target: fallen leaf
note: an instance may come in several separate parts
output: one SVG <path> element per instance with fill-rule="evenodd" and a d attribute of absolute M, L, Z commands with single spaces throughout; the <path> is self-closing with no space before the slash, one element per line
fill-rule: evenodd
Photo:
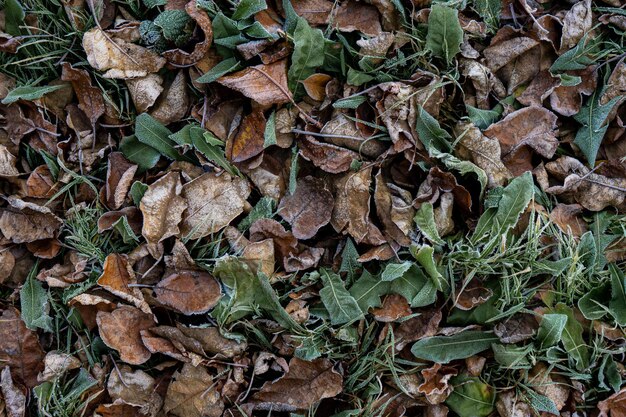
<path fill-rule="evenodd" d="M 262 106 L 267 106 L 275 104 L 281 104 L 289 102 L 291 98 L 287 83 L 287 60 L 280 60 L 268 65 L 259 65 L 248 67 L 243 70 L 219 78 L 217 82 L 227 87 L 240 92 L 245 96 L 257 102 Z"/>
<path fill-rule="evenodd" d="M 610 396 L 606 399 L 598 403 L 598 410 L 600 410 L 599 417 L 622 417 L 626 416 L 626 388 L 624 388 Z"/>
<path fill-rule="evenodd" d="M 350 169 L 352 162 L 359 159 L 359 154 L 351 150 L 327 143 L 318 141 L 308 135 L 299 142 L 300 155 L 318 167 L 327 172 L 335 174 L 344 172 Z"/>
<path fill-rule="evenodd" d="M 109 155 L 107 166 L 107 172 L 106 185 L 104 191 L 105 201 L 108 206 L 113 209 L 119 209 L 123 204 L 131 185 L 138 166 L 130 163 L 120 152 L 114 152 Z"/>
<path fill-rule="evenodd" d="M 513 112 L 499 122 L 491 125 L 484 133 L 487 137 L 498 140 L 501 147 L 501 157 L 505 164 L 519 157 L 519 153 L 527 147 L 531 148 L 545 158 L 551 158 L 557 149 L 559 142 L 555 135 L 557 118 L 555 114 L 542 107 L 527 107 Z M 527 170 L 532 170 L 532 166 L 529 161 L 523 165 L 526 169 L 516 169 L 513 174 L 518 175 Z"/>
<path fill-rule="evenodd" d="M 325 88 L 327 83 L 333 78 L 326 74 L 320 73 L 316 73 L 311 75 L 301 82 L 302 83 L 307 94 L 313 99 L 319 101 L 323 101 L 326 96 L 326 92 Z"/>
<path fill-rule="evenodd" d="M 266 121 L 262 111 L 254 111 L 243 118 L 240 126 L 236 134 L 226 142 L 226 157 L 232 162 L 236 163 L 248 160 L 260 154 L 264 149 L 264 133 L 266 125 Z"/>
<path fill-rule="evenodd" d="M 106 71 L 103 76 L 106 78 L 112 78 L 125 79 L 143 77 L 149 74 L 159 71 L 165 64 L 166 60 L 150 50 L 117 37 L 104 31 L 101 28 L 97 27 L 90 30 L 83 35 L 82 45 L 87 55 L 87 60 L 92 67 L 99 71 Z"/>
<path fill-rule="evenodd" d="M 181 271 L 168 276 L 158 283 L 155 289 L 156 297 L 159 302 L 172 308 L 186 315 L 201 314 L 205 313 L 214 307 L 222 296 L 220 285 L 212 276 L 205 272 L 187 271 Z"/>
<path fill-rule="evenodd" d="M 494 332 L 498 337 L 502 343 L 517 343 L 531 339 L 537 333 L 538 323 L 532 315 L 528 314 L 517 314 L 497 324 L 494 328 Z"/>
<path fill-rule="evenodd" d="M 114 368 L 110 375 L 107 384 L 107 391 L 114 405 L 127 405 L 138 408 L 140 414 L 149 417 L 155 417 L 160 410 L 163 404 L 163 400 L 160 395 L 156 392 L 157 385 L 155 379 L 143 371 L 138 369 L 133 371 L 129 366 L 125 365 Z"/>
<path fill-rule="evenodd" d="M 434 405 L 443 403 L 452 392 L 454 388 L 449 382 L 453 376 L 457 375 L 458 371 L 451 367 L 442 367 L 440 363 L 435 363 L 432 367 L 421 370 L 421 372 L 424 382 L 418 387 L 418 391 L 426 396 L 426 399 L 429 404 Z"/>
<path fill-rule="evenodd" d="M 143 77 L 128 79 L 125 81 L 136 109 L 138 113 L 144 113 L 155 104 L 158 98 L 161 94 L 163 90 L 163 77 L 157 74 L 149 74 Z"/>
<path fill-rule="evenodd" d="M 368 167 L 360 170 L 355 173 L 350 172 L 338 178 L 334 184 L 335 198 L 335 204 L 331 219 L 331 224 L 337 232 L 342 232 L 350 234 L 358 243 L 364 243 L 372 245 L 380 245 L 387 242 L 380 231 L 372 222 L 370 218 L 370 190 L 372 168 Z"/>
<path fill-rule="evenodd" d="M 577 237 L 579 237 L 586 232 L 588 228 L 582 217 L 583 207 L 578 204 L 566 204 L 558 203 L 550 213 L 550 220 L 556 224 L 564 233 L 571 234 Z"/>
<path fill-rule="evenodd" d="M 24 384 L 27 388 L 32 388 L 38 384 L 37 376 L 40 371 L 43 371 L 44 366 L 43 362 L 44 354 L 39 342 L 37 334 L 33 331 L 27 329 L 20 317 L 20 312 L 12 306 L 4 310 L 0 319 L 0 362 L 11 368 L 14 376 L 18 382 Z"/>
<path fill-rule="evenodd" d="M 496 408 L 500 417 L 531 417 L 533 414 L 529 404 L 528 404 L 518 397 L 515 390 L 506 390 L 508 391 L 500 392 L 496 397 Z"/>
<path fill-rule="evenodd" d="M 26 182 L 27 194 L 29 197 L 40 198 L 49 198 L 53 196 L 56 191 L 56 183 L 47 165 L 40 165 L 31 172 Z"/>
<path fill-rule="evenodd" d="M 504 186 L 508 180 L 513 177 L 507 168 L 503 163 L 501 157 L 501 146 L 497 139 L 485 136 L 473 123 L 459 122 L 455 128 L 455 133 L 461 138 L 459 142 L 460 146 L 458 151 L 460 156 L 465 159 L 470 159 L 479 167 L 483 169 L 487 175 L 489 188 L 500 186 Z"/>
<path fill-rule="evenodd" d="M 26 243 L 44 239 L 55 238 L 63 222 L 47 207 L 24 201 L 14 196 L 9 196 L 4 199 L 9 203 L 10 207 L 0 209 L 0 231 L 4 237 L 15 243 Z"/>
<path fill-rule="evenodd" d="M 564 17 L 561 38 L 561 52 L 567 51 L 577 45 L 584 35 L 588 33 L 591 29 L 593 24 L 593 14 L 591 10 L 591 0 L 581 0 L 574 4 L 567 12 Z"/>
<path fill-rule="evenodd" d="M 105 344 L 109 347 L 119 352 L 120 359 L 128 364 L 137 365 L 143 364 L 150 358 L 151 354 L 145 347 L 142 342 L 140 332 L 154 326 L 154 319 L 152 315 L 147 314 L 136 308 L 128 306 L 121 306 L 111 312 L 99 311 L 96 318 L 100 336 Z"/>
<path fill-rule="evenodd" d="M 6 407 L 7 417 L 24 417 L 26 410 L 26 396 L 19 387 L 16 386 L 13 382 L 9 366 L 5 366 L 0 375 L 0 386 L 4 399 L 4 403 Z"/>
<path fill-rule="evenodd" d="M 241 214 L 246 206 L 248 197 L 251 191 L 248 181 L 238 177 L 234 177 L 224 172 L 219 175 L 212 173 L 206 173 L 184 185 L 182 189 L 182 195 L 187 209 L 183 216 L 180 235 L 193 239 L 197 239 L 217 232 L 224 228 L 235 218 Z"/>
<path fill-rule="evenodd" d="M 538 393 L 545 396 L 551 400 L 559 411 L 565 407 L 568 398 L 570 394 L 570 390 L 566 383 L 564 383 L 563 379 L 554 373 L 550 373 L 547 365 L 542 362 L 538 362 L 529 373 L 529 385 Z"/>
<path fill-rule="evenodd" d="M 411 242 L 408 236 L 413 228 L 413 219 L 415 215 L 415 210 L 412 204 L 412 197 L 410 192 L 401 188 L 390 182 L 386 182 L 380 171 L 376 176 L 376 184 L 374 198 L 377 214 L 383 226 L 383 230 L 385 234 L 390 236 L 396 243 L 402 246 L 409 246 Z"/>
<path fill-rule="evenodd" d="M 144 299 L 143 295 L 137 287 L 130 286 L 137 283 L 134 271 L 128 263 L 127 256 L 114 253 L 107 256 L 104 263 L 102 275 L 98 279 L 97 283 L 106 290 L 128 302 L 132 303 L 136 307 L 147 314 L 151 313 L 150 308 Z"/>
<path fill-rule="evenodd" d="M 585 208 L 592 211 L 599 211 L 609 206 L 613 206 L 621 210 L 626 209 L 626 179 L 620 178 L 609 178 L 592 172 L 579 161 L 571 157 L 563 156 L 555 161 L 547 163 L 545 167 L 546 171 L 563 184 L 549 186 L 544 190 L 550 194 L 556 195 L 571 202 L 577 202 Z"/>
<path fill-rule="evenodd" d="M 148 249 L 151 255 L 156 259 L 160 258 L 162 251 L 159 247 L 159 243 L 168 237 L 178 235 L 180 232 L 178 225 L 181 222 L 183 213 L 188 206 L 187 201 L 180 195 L 183 190 L 179 172 L 170 172 L 149 186 L 142 198 L 139 206 L 144 218 L 142 233 L 148 243 Z"/>
<path fill-rule="evenodd" d="M 440 310 L 430 309 L 422 312 L 419 316 L 410 318 L 402 322 L 394 332 L 396 350 L 401 350 L 410 343 L 425 337 L 430 337 L 436 335 L 442 318 L 442 313 Z"/>
<path fill-rule="evenodd" d="M 44 371 L 38 375 L 38 381 L 42 382 L 48 381 L 61 376 L 70 370 L 81 368 L 81 363 L 79 359 L 69 354 L 57 351 L 49 351 L 44 358 Z"/>
<path fill-rule="evenodd" d="M 195 367 L 187 362 L 181 370 L 174 373 L 172 382 L 168 385 L 163 411 L 177 417 L 220 417 L 224 409 L 224 404 L 221 399 L 219 393 L 216 389 L 212 377 L 203 366 Z"/>
<path fill-rule="evenodd" d="M 181 70 L 177 73 L 172 82 L 168 84 L 153 107 L 149 112 L 150 115 L 160 122 L 165 125 L 181 120 L 187 115 L 190 105 L 190 101 L 185 72 Z"/>
<path fill-rule="evenodd" d="M 0 177 L 14 177 L 19 175 L 19 171 L 16 167 L 16 157 L 10 152 L 6 146 L 0 144 Z"/>
<path fill-rule="evenodd" d="M 332 194 L 326 187 L 322 180 L 309 176 L 298 179 L 295 193 L 287 196 L 283 198 L 278 208 L 278 212 L 282 218 L 291 224 L 293 235 L 299 239 L 308 239 L 314 236 L 321 227 L 329 223 L 333 212 L 334 202 Z"/>
<path fill-rule="evenodd" d="M 398 294 L 390 294 L 384 298 L 382 306 L 371 310 L 371 313 L 377 321 L 384 322 L 394 322 L 399 320 L 412 314 L 410 306 L 406 298 Z"/>
<path fill-rule="evenodd" d="M 583 101 L 582 95 L 590 96 L 596 88 L 597 84 L 597 68 L 593 66 L 589 66 L 588 68 L 577 71 L 570 71 L 568 75 L 581 77 L 581 82 L 574 86 L 557 86 L 550 95 L 550 105 L 553 110 L 558 113 L 565 116 L 572 116 L 576 114 L 580 111 Z"/>
<path fill-rule="evenodd" d="M 102 91 L 98 88 L 93 86 L 91 82 L 91 78 L 89 74 L 86 70 L 76 69 L 72 67 L 69 63 L 65 62 L 62 65 L 62 72 L 61 79 L 64 81 L 70 81 L 79 101 L 78 107 L 86 114 L 94 128 L 97 120 L 105 113 L 105 105 Z"/>
<path fill-rule="evenodd" d="M 323 399 L 334 397 L 342 392 L 343 376 L 333 368 L 333 364 L 327 359 L 321 358 L 308 362 L 293 356 L 289 363 L 289 371 L 276 381 L 265 383 L 258 392 L 253 395 L 251 400 L 257 410 L 274 410 L 280 412 L 287 411 L 308 410 Z"/>

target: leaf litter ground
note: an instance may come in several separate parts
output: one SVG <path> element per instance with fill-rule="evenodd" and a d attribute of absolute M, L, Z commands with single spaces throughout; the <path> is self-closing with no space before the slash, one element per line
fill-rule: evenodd
<path fill-rule="evenodd" d="M 106 417 L 302 416 L 619 417 L 625 416 L 626 237 L 626 14 L 621 0 L 542 1 L 528 0 L 297 0 L 88 1 L 4 0 L 0 2 L 0 361 L 0 416 Z"/>

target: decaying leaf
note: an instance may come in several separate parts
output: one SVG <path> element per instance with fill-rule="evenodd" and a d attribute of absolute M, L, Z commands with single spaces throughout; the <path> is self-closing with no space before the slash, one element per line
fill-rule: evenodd
<path fill-rule="evenodd" d="M 110 34 L 98 27 L 96 27 L 85 33 L 83 37 L 82 45 L 87 55 L 87 59 L 92 67 L 100 71 L 106 71 L 103 77 L 110 78 L 119 78 L 124 79 L 144 77 L 151 73 L 155 73 L 165 65 L 165 59 L 145 48 L 118 37 L 114 34 Z"/>
<path fill-rule="evenodd" d="M 100 335 L 103 341 L 106 345 L 119 352 L 120 359 L 128 364 L 139 365 L 147 361 L 151 356 L 149 351 L 145 347 L 142 342 L 140 332 L 154 326 L 154 319 L 152 315 L 144 313 L 140 310 L 136 308 L 128 306 L 121 306 L 111 312 L 101 311 L 97 312 L 97 323 Z"/>
<path fill-rule="evenodd" d="M 173 380 L 168 387 L 163 409 L 165 412 L 177 417 L 220 417 L 224 409 L 224 405 L 219 393 L 215 386 L 211 376 L 203 366 L 199 366 L 195 367 L 187 362 L 181 370 L 176 372 L 173 376 Z"/>
<path fill-rule="evenodd" d="M 120 152 L 114 152 L 109 155 L 107 167 L 107 178 L 105 190 L 105 199 L 108 206 L 113 209 L 119 209 L 123 204 L 132 183 L 134 175 L 137 170 L 138 166 L 128 162 Z"/>
<path fill-rule="evenodd" d="M 157 387 L 155 379 L 143 371 L 138 369 L 133 371 L 129 366 L 124 365 L 117 368 L 111 372 L 107 384 L 107 390 L 114 404 L 119 405 L 127 405 L 138 408 L 139 413 L 144 416 L 155 417 L 160 410 L 163 403 L 161 396 L 155 391 Z"/>
<path fill-rule="evenodd" d="M 156 285 L 155 290 L 158 301 L 186 315 L 199 314 L 205 313 L 215 306 L 221 297 L 221 291 L 220 286 L 216 280 L 212 276 L 204 272 L 190 271 L 182 271 L 173 274 L 165 278 Z"/>
<path fill-rule="evenodd" d="M 330 222 L 337 232 L 346 232 L 352 236 L 358 243 L 365 243 L 373 245 L 379 245 L 386 242 L 381 232 L 372 222 L 370 216 L 370 194 L 369 190 L 371 182 L 372 167 L 362 169 L 355 173 L 352 172 L 345 174 L 336 181 L 334 185 L 335 193 L 335 204 Z"/>
<path fill-rule="evenodd" d="M 193 239 L 197 239 L 217 232 L 225 227 L 236 217 L 241 214 L 246 206 L 246 200 L 251 191 L 247 180 L 237 177 L 233 177 L 224 171 L 219 175 L 212 173 L 206 173 L 183 186 L 182 195 L 184 203 L 187 208 L 183 216 L 181 227 L 181 234 Z"/>
<path fill-rule="evenodd" d="M 286 103 L 292 99 L 287 84 L 287 60 L 280 60 L 268 65 L 260 65 L 252 66 L 232 74 L 220 78 L 216 81 L 223 85 L 239 92 L 257 102 L 263 106 Z"/>
<path fill-rule="evenodd" d="M 292 195 L 284 197 L 278 208 L 280 216 L 291 224 L 293 235 L 299 239 L 308 239 L 314 236 L 320 228 L 330 222 L 332 212 L 333 212 L 334 203 L 332 194 L 326 187 L 323 181 L 313 177 L 309 176 L 304 178 L 299 179 L 296 188 L 296 192 Z"/>
<path fill-rule="evenodd" d="M 294 357 L 289 361 L 289 370 L 284 376 L 273 382 L 268 382 L 264 384 L 260 391 L 253 395 L 251 400 L 254 405 L 255 409 L 265 410 L 288 411 L 307 410 L 325 398 L 331 398 L 342 392 L 343 378 L 341 373 L 333 368 L 333 364 L 327 359 L 320 358 L 310 362 Z"/>
<path fill-rule="evenodd" d="M 41 347 L 36 333 L 26 328 L 25 324 L 21 319 L 19 311 L 13 307 L 9 307 L 3 311 L 0 320 L 0 361 L 6 366 L 10 367 L 14 379 L 29 388 L 35 387 L 38 383 L 37 376 L 39 372 L 43 370 L 43 364 L 44 354 Z"/>
<path fill-rule="evenodd" d="M 26 412 L 26 396 L 19 387 L 14 384 L 9 366 L 5 366 L 0 373 L 0 387 L 4 400 L 4 404 L 6 408 L 7 417 L 24 417 Z"/>
<path fill-rule="evenodd" d="M 23 243 L 32 242 L 38 240 L 55 238 L 63 221 L 58 217 L 47 207 L 25 201 L 13 196 L 5 197 L 10 206 L 6 208 L 0 209 L 0 231 L 4 237 L 15 243 Z"/>
<path fill-rule="evenodd" d="M 151 314 L 150 308 L 146 302 L 140 290 L 136 287 L 131 286 L 137 283 L 135 274 L 129 264 L 125 255 L 115 254 L 109 254 L 105 260 L 102 274 L 96 283 L 113 294 L 131 303 L 147 314 Z"/>
<path fill-rule="evenodd" d="M 181 195 L 183 189 L 178 172 L 170 172 L 149 186 L 142 198 L 139 206 L 144 218 L 142 233 L 148 243 L 148 249 L 153 257 L 160 258 L 162 251 L 159 247 L 159 243 L 163 240 L 171 236 L 178 235 L 180 232 L 178 225 L 182 219 L 182 214 L 188 206 L 188 202 Z"/>
<path fill-rule="evenodd" d="M 70 370 L 80 368 L 81 364 L 80 360 L 69 354 L 56 351 L 49 351 L 44 358 L 44 371 L 38 375 L 38 380 L 41 382 L 48 381 L 64 374 Z"/>

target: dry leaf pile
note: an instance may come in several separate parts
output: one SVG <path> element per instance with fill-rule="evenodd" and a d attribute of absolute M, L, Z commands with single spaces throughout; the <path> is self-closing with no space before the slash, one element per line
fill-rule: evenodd
<path fill-rule="evenodd" d="M 0 21 L 0 416 L 187 417 L 301 416 L 626 417 L 626 123 L 626 9 L 623 0 L 237 0 L 100 0 L 86 1 L 3 0 Z"/>

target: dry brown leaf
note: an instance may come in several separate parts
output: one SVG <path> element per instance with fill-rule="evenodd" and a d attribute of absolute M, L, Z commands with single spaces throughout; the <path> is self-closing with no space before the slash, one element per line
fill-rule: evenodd
<path fill-rule="evenodd" d="M 163 404 L 163 400 L 160 395 L 156 392 L 157 385 L 155 379 L 143 371 L 138 369 L 133 371 L 127 364 L 114 368 L 110 375 L 107 384 L 107 391 L 114 405 L 127 405 L 138 408 L 139 413 L 144 416 L 155 417 L 160 410 Z"/>
<path fill-rule="evenodd" d="M 334 7 L 333 2 L 326 0 L 302 0 L 293 2 L 293 8 L 297 14 L 307 20 L 308 23 L 314 26 L 322 25 L 326 24 L 329 18 L 330 14 Z"/>
<path fill-rule="evenodd" d="M 14 384 L 9 366 L 5 366 L 0 373 L 0 387 L 3 396 L 6 409 L 7 417 L 24 417 L 26 412 L 26 396 L 19 387 Z"/>
<path fill-rule="evenodd" d="M 493 39 L 491 45 L 483 51 L 487 67 L 494 73 L 521 55 L 535 47 L 539 44 L 537 41 L 528 37 L 513 37 L 509 39 L 503 40 L 497 36 L 503 32 L 511 29 L 506 27 L 499 31 L 497 35 Z M 502 37 L 508 37 L 506 34 Z"/>
<path fill-rule="evenodd" d="M 240 355 L 246 350 L 247 346 L 245 341 L 240 342 L 235 340 L 226 338 L 220 334 L 220 330 L 216 327 L 188 327 L 178 323 L 177 327 L 165 326 L 161 326 L 149 329 L 149 332 L 163 338 L 166 338 L 179 348 L 204 356 L 210 354 L 230 358 Z"/>
<path fill-rule="evenodd" d="M 222 296 L 220 286 L 216 279 L 207 273 L 195 271 L 182 271 L 170 275 L 159 282 L 155 288 L 156 297 L 159 302 L 174 309 L 186 315 L 201 314 L 205 313 L 214 307 Z"/>
<path fill-rule="evenodd" d="M 452 173 L 443 171 L 436 167 L 429 169 L 429 173 L 425 181 L 421 183 L 416 197 L 414 201 L 414 206 L 419 207 L 420 203 L 427 202 L 434 204 L 439 201 L 447 194 L 452 194 L 454 203 L 465 213 L 470 213 L 472 205 L 472 201 L 471 196 L 465 187 L 458 184 L 456 178 Z"/>
<path fill-rule="evenodd" d="M 343 113 L 339 113 L 324 125 L 320 132 L 321 134 L 326 135 L 323 141 L 340 147 L 347 148 L 360 154 L 372 158 L 376 158 L 385 152 L 389 145 L 375 139 L 370 139 L 362 134 L 354 121 L 350 119 Z"/>
<path fill-rule="evenodd" d="M 326 96 L 326 85 L 332 78 L 331 76 L 326 74 L 321 73 L 317 73 L 311 75 L 304 80 L 302 82 L 306 92 L 312 99 L 319 101 L 323 101 Z"/>
<path fill-rule="evenodd" d="M 48 198 L 53 196 L 56 191 L 56 184 L 47 165 L 40 165 L 31 172 L 26 182 L 27 194 L 29 197 L 38 198 Z"/>
<path fill-rule="evenodd" d="M 113 229 L 116 222 L 120 220 L 122 217 L 126 217 L 129 226 L 136 235 L 141 235 L 142 225 L 143 221 L 141 211 L 135 206 L 128 206 L 130 207 L 125 207 L 120 210 L 107 212 L 98 219 L 98 232 L 101 233 L 104 231 Z"/>
<path fill-rule="evenodd" d="M 344 172 L 350 169 L 353 160 L 358 160 L 360 156 L 356 152 L 327 143 L 317 141 L 308 135 L 299 142 L 300 155 L 318 167 L 327 172 L 335 174 Z"/>
<path fill-rule="evenodd" d="M 0 231 L 4 237 L 15 243 L 26 243 L 38 240 L 54 238 L 63 222 L 47 207 L 24 201 L 14 196 L 9 196 L 4 199 L 9 203 L 10 207 L 0 209 Z"/>
<path fill-rule="evenodd" d="M 334 397 L 342 392 L 343 376 L 334 369 L 331 361 L 325 358 L 321 358 L 308 362 L 293 356 L 289 363 L 289 371 L 283 376 L 274 382 L 266 382 L 259 391 L 253 395 L 251 401 L 256 409 L 263 410 L 287 411 L 308 410 L 323 399 Z"/>
<path fill-rule="evenodd" d="M 565 156 L 546 164 L 545 168 L 548 173 L 562 184 L 545 187 L 546 193 L 557 195 L 569 202 L 577 202 L 587 209 L 593 211 L 599 211 L 609 206 L 613 206 L 622 211 L 626 209 L 626 178 L 609 178 L 592 172 L 579 161 L 571 157 Z"/>
<path fill-rule="evenodd" d="M 554 404 L 559 411 L 565 406 L 570 393 L 567 381 L 555 373 L 550 373 L 547 365 L 539 361 L 532 369 L 529 374 L 529 385 L 537 392 L 549 398 Z"/>
<path fill-rule="evenodd" d="M 333 213 L 334 202 L 332 194 L 326 187 L 324 181 L 308 175 L 307 177 L 298 179 L 296 189 L 294 195 L 289 195 L 283 198 L 278 208 L 279 215 L 292 226 L 292 232 L 295 237 L 299 239 L 308 239 L 313 237 L 319 229 L 330 222 L 332 211 Z"/>
<path fill-rule="evenodd" d="M 128 306 L 122 306 L 111 312 L 99 311 L 96 318 L 100 336 L 105 344 L 109 347 L 119 352 L 120 359 L 128 364 L 137 365 L 144 363 L 150 358 L 151 354 L 145 347 L 142 342 L 140 332 L 154 326 L 154 319 L 152 315 L 144 313 L 140 310 L 136 308 Z"/>
<path fill-rule="evenodd" d="M 512 170 L 514 175 L 518 175 L 527 170 L 532 170 L 532 165 L 530 160 L 523 162 L 521 170 L 517 165 L 513 166 L 508 162 L 516 162 L 523 153 L 525 148 L 531 148 L 545 158 L 552 158 L 559 144 L 556 134 L 557 115 L 542 107 L 528 107 L 513 112 L 497 123 L 491 125 L 484 133 L 487 137 L 498 140 L 500 144 L 502 160 Z"/>
<path fill-rule="evenodd" d="M 546 98 L 551 95 L 554 90 L 560 85 L 560 78 L 552 76 L 549 70 L 543 70 L 535 76 L 528 86 L 524 91 L 517 99 L 517 101 L 526 106 L 541 106 Z"/>
<path fill-rule="evenodd" d="M 151 311 L 150 308 L 146 302 L 139 288 L 130 286 L 137 283 L 134 271 L 128 263 L 127 256 L 114 253 L 107 256 L 104 263 L 102 275 L 98 279 L 97 283 L 102 287 L 108 291 L 126 301 L 130 302 L 145 313 L 150 315 Z"/>
<path fill-rule="evenodd" d="M 114 152 L 109 155 L 107 166 L 107 172 L 106 185 L 104 189 L 105 202 L 109 208 L 118 209 L 123 205 L 127 194 L 133 181 L 134 175 L 136 173 L 138 166 L 129 162 L 120 152 Z"/>
<path fill-rule="evenodd" d="M 180 232 L 178 225 L 182 219 L 183 212 L 187 207 L 187 201 L 181 195 L 183 189 L 178 172 L 170 172 L 149 186 L 141 200 L 140 207 L 144 220 L 142 229 L 142 233 L 148 244 L 148 249 L 151 255 L 156 259 L 161 258 L 162 252 L 159 243 L 168 237 L 178 235 Z"/>
<path fill-rule="evenodd" d="M 259 155 L 264 149 L 264 133 L 266 125 L 265 117 L 262 111 L 256 110 L 244 117 L 236 134 L 227 141 L 226 146 L 226 156 L 232 162 L 236 163 L 245 161 Z"/>
<path fill-rule="evenodd" d="M 150 115 L 160 122 L 165 125 L 181 120 L 186 116 L 190 106 L 190 101 L 185 73 L 184 71 L 180 70 L 172 81 L 165 89 L 154 106 L 149 112 Z"/>
<path fill-rule="evenodd" d="M 390 294 L 385 297 L 381 307 L 372 309 L 371 312 L 375 320 L 382 322 L 394 322 L 404 317 L 411 315 L 412 311 L 406 298 L 398 294 Z"/>
<path fill-rule="evenodd" d="M 556 87 L 550 95 L 550 105 L 553 110 L 558 113 L 565 116 L 572 116 L 579 112 L 581 108 L 583 100 L 582 95 L 591 95 L 597 87 L 597 72 L 595 66 L 591 66 L 583 70 L 575 71 L 570 71 L 569 74 L 573 76 L 580 76 L 582 81 L 578 84 L 574 86 L 562 86 Z"/>
<path fill-rule="evenodd" d="M 143 77 L 130 79 L 126 79 L 126 84 L 136 109 L 138 113 L 143 113 L 153 106 L 163 90 L 163 77 L 157 74 L 149 74 Z"/>
<path fill-rule="evenodd" d="M 626 388 L 619 390 L 619 392 L 615 393 L 606 399 L 598 403 L 598 408 L 600 411 L 599 417 L 626 417 Z"/>
<path fill-rule="evenodd" d="M 442 367 L 440 363 L 435 363 L 432 367 L 421 370 L 421 373 L 424 381 L 418 388 L 418 392 L 424 394 L 428 403 L 432 405 L 437 405 L 443 403 L 452 392 L 454 387 L 448 383 L 453 376 L 457 375 L 458 371 L 451 367 Z"/>
<path fill-rule="evenodd" d="M 329 23 L 343 32 L 350 32 L 357 31 L 367 35 L 377 35 L 381 33 L 382 29 L 380 25 L 380 17 L 377 8 L 365 3 L 353 0 L 349 0 L 340 4 L 336 9 Z"/>
<path fill-rule="evenodd" d="M 593 23 L 593 14 L 591 10 L 591 0 L 581 0 L 574 4 L 571 8 L 565 15 L 563 22 L 561 41 L 561 53 L 562 53 L 576 46 L 582 37 L 591 30 Z"/>
<path fill-rule="evenodd" d="M 197 239 L 217 232 L 229 225 L 231 221 L 241 214 L 246 206 L 248 197 L 251 191 L 248 181 L 238 177 L 234 177 L 223 171 L 220 175 L 213 173 L 206 173 L 183 186 L 182 193 L 187 210 L 184 214 L 181 226 L 181 235 L 193 239 Z"/>
<path fill-rule="evenodd" d="M 94 87 L 91 82 L 91 78 L 89 74 L 86 70 L 77 69 L 73 68 L 70 64 L 66 62 L 62 64 L 62 72 L 61 79 L 64 81 L 70 81 L 79 101 L 78 107 L 86 114 L 94 128 L 97 120 L 105 113 L 105 105 L 103 96 L 100 88 Z"/>
<path fill-rule="evenodd" d="M 131 406 L 122 404 L 121 405 L 111 404 L 100 404 L 94 412 L 93 417 L 141 417 L 137 409 Z"/>
<path fill-rule="evenodd" d="M 364 243 L 372 245 L 380 245 L 386 242 L 381 232 L 372 222 L 370 216 L 370 190 L 372 168 L 368 167 L 360 170 L 355 173 L 351 172 L 344 175 L 336 180 L 334 185 L 335 197 L 335 204 L 331 219 L 331 224 L 337 232 L 342 232 L 350 234 L 358 243 Z"/>
<path fill-rule="evenodd" d="M 499 393 L 496 397 L 496 408 L 500 417 L 530 417 L 534 415 L 528 403 L 517 397 L 515 390 L 508 390 Z"/>
<path fill-rule="evenodd" d="M 31 389 L 38 384 L 37 376 L 39 372 L 43 370 L 43 364 L 44 354 L 39 342 L 37 334 L 26 327 L 20 316 L 20 312 L 16 309 L 12 307 L 8 307 L 2 313 L 0 320 L 0 362 L 5 365 L 10 367 L 16 380 Z"/>
<path fill-rule="evenodd" d="M 384 233 L 389 236 L 397 243 L 402 246 L 409 246 L 411 242 L 408 236 L 412 229 L 415 210 L 412 204 L 412 196 L 409 192 L 383 179 L 382 172 L 380 172 L 375 176 L 376 182 L 374 199 L 378 216 L 383 226 Z"/>
<path fill-rule="evenodd" d="M 82 45 L 87 55 L 87 60 L 92 67 L 99 71 L 106 71 L 103 76 L 106 78 L 115 78 L 124 79 L 144 77 L 148 74 L 158 72 L 165 64 L 166 60 L 155 53 L 141 46 L 132 43 L 116 36 L 118 34 L 110 34 L 104 31 L 100 28 L 96 27 L 85 33 L 83 37 Z"/>
<path fill-rule="evenodd" d="M 233 226 L 228 226 L 223 233 L 233 250 L 240 253 L 239 257 L 248 261 L 249 265 L 253 266 L 253 270 L 261 272 L 268 277 L 273 276 L 275 259 L 274 250 L 274 243 L 272 239 L 266 239 L 252 243 L 244 237 L 242 233 Z"/>
<path fill-rule="evenodd" d="M 373 64 L 377 64 L 381 62 L 385 59 L 387 52 L 392 45 L 395 39 L 394 34 L 389 32 L 383 32 L 378 35 L 370 38 L 357 40 L 357 44 L 360 48 L 359 55 L 363 57 L 367 57 Z"/>
<path fill-rule="evenodd" d="M 44 358 L 44 371 L 38 375 L 38 381 L 40 382 L 49 381 L 64 374 L 68 371 L 73 369 L 77 369 L 81 367 L 81 363 L 79 359 L 69 354 L 57 351 L 49 351 Z"/>
<path fill-rule="evenodd" d="M 484 303 L 493 295 L 493 291 L 491 289 L 483 287 L 476 281 L 472 281 L 458 295 L 455 301 L 455 307 L 465 311 L 471 310 L 473 308 Z"/>
<path fill-rule="evenodd" d="M 532 314 L 517 314 L 497 324 L 494 328 L 494 332 L 498 337 L 502 343 L 517 343 L 531 339 L 536 334 L 538 327 L 538 323 Z"/>
<path fill-rule="evenodd" d="M 600 104 L 606 104 L 614 98 L 620 96 L 622 97 L 626 96 L 626 65 L 625 58 L 622 58 L 616 65 L 607 82 L 606 88 L 603 93 L 600 100 Z M 612 120 L 612 117 L 608 118 Z"/>
<path fill-rule="evenodd" d="M 577 237 L 579 237 L 587 231 L 588 227 L 582 217 L 583 207 L 578 204 L 566 204 L 558 203 L 550 213 L 550 220 L 556 224 L 564 233 L 571 234 Z"/>
<path fill-rule="evenodd" d="M 19 171 L 16 167 L 16 157 L 10 152 L 6 146 L 0 144 L 0 177 L 14 177 L 19 175 Z"/>
<path fill-rule="evenodd" d="M 219 78 L 217 82 L 227 87 L 240 92 L 245 96 L 250 98 L 257 102 L 263 106 L 269 106 L 275 104 L 282 104 L 291 101 L 291 95 L 287 83 L 287 60 L 285 59 L 266 65 L 259 65 L 248 67 L 243 70 Z"/>
<path fill-rule="evenodd" d="M 211 376 L 203 366 L 195 367 L 187 362 L 181 370 L 176 372 L 173 376 L 173 379 L 168 388 L 163 409 L 165 412 L 177 417 L 220 417 L 224 409 L 224 405 L 219 393 L 216 389 Z"/>
<path fill-rule="evenodd" d="M 396 347 L 397 350 L 401 350 L 409 344 L 422 338 L 436 335 L 442 318 L 442 312 L 438 309 L 430 309 L 421 312 L 419 316 L 410 318 L 400 324 L 394 332 Z"/>

